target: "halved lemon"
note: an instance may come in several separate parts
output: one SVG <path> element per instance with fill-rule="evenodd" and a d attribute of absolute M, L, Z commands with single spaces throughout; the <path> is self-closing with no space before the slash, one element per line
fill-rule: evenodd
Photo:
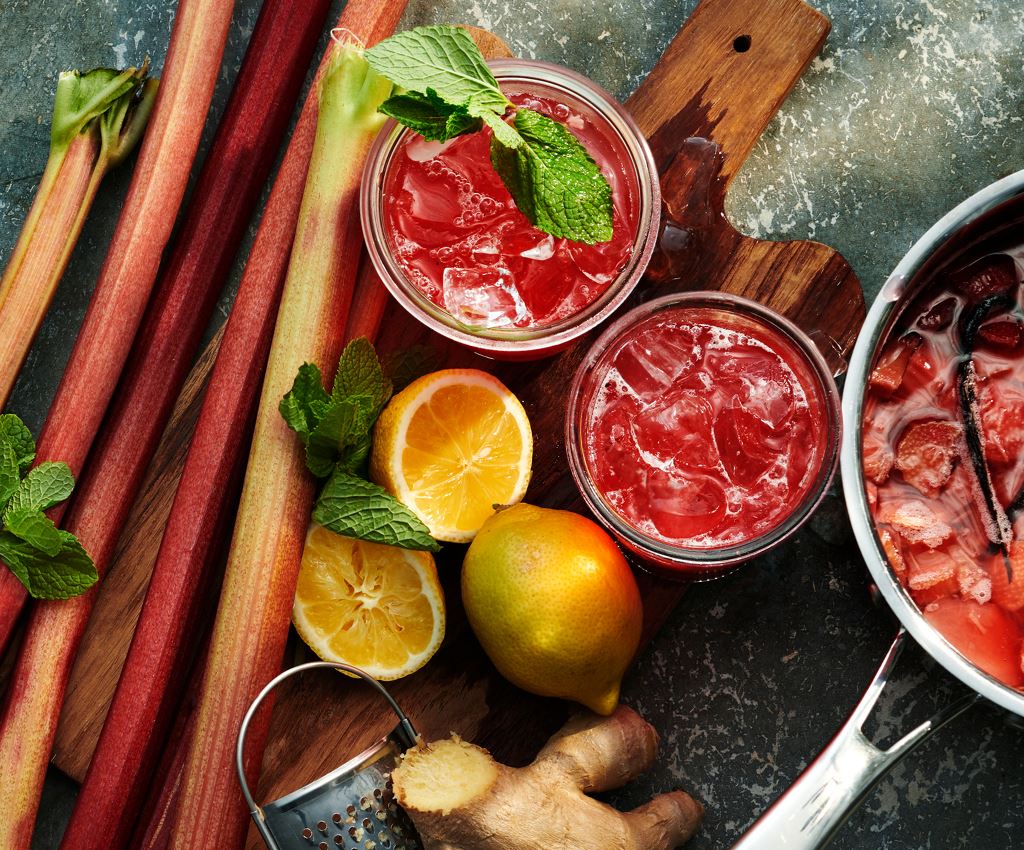
<path fill-rule="evenodd" d="M 300 636 L 321 659 L 355 665 L 379 680 L 393 680 L 409 674 L 422 667 L 439 648 L 445 632 L 445 611 L 443 595 L 432 554 L 344 537 L 313 523 L 306 537 L 293 609 L 293 621 Z"/>
<path fill-rule="evenodd" d="M 419 516 L 437 540 L 468 543 L 494 511 L 494 506 L 515 504 L 523 498 L 530 480 L 533 445 L 530 423 L 520 401 L 497 378 L 476 369 L 450 369 L 432 373 L 413 382 L 391 400 L 376 422 L 370 468 L 371 477 Z"/>

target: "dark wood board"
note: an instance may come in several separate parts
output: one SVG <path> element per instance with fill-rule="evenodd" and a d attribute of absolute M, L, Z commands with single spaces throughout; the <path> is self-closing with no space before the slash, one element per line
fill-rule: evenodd
<path fill-rule="evenodd" d="M 860 286 L 848 264 L 832 248 L 811 242 L 770 243 L 740 235 L 724 217 L 724 200 L 728 185 L 772 116 L 824 42 L 829 26 L 827 19 L 798 0 L 703 0 L 647 79 L 626 104 L 650 140 L 662 175 L 667 230 L 647 278 L 630 303 L 667 292 L 690 289 L 720 289 L 747 295 L 771 305 L 844 352 L 851 346 L 865 313 Z M 392 692 L 424 734 L 435 737 L 454 730 L 487 746 L 508 763 L 524 763 L 565 716 L 566 704 L 525 695 L 498 677 L 467 629 L 458 594 L 459 547 L 448 547 L 439 562 L 449 607 L 448 633 L 439 654 L 421 671 L 392 685 Z M 389 728 L 389 718 L 366 690 L 341 677 L 321 672 L 284 688 L 277 702 L 260 792 L 262 800 L 272 798 L 332 769 Z M 449 365 L 474 365 L 496 372 L 525 402 L 535 433 L 534 479 L 527 499 L 541 504 L 582 509 L 564 459 L 562 436 L 565 393 L 590 337 L 554 360 L 530 364 L 489 363 L 445 344 L 391 303 L 382 322 L 379 346 L 384 351 L 420 342 L 434 346 Z M 131 594 L 113 581 L 118 573 L 136 576 L 126 583 L 143 589 L 146 557 L 152 558 L 159 541 L 154 509 L 148 527 L 144 516 L 133 520 L 116 571 L 112 571 L 99 598 L 108 614 L 93 623 L 70 690 L 56 753 L 57 764 L 78 779 L 83 775 L 110 690 L 110 662 L 96 666 L 95 659 L 110 653 L 109 629 L 130 635 Z M 167 499 L 172 487 L 188 435 L 186 417 L 180 417 L 177 431 L 169 431 L 157 461 L 148 499 Z M 652 634 L 666 618 L 686 587 L 637 571 L 645 601 L 646 635 Z M 201 390 L 203 374 L 197 371 L 191 382 L 193 396 Z M 262 846 L 253 835 L 249 846 Z"/>

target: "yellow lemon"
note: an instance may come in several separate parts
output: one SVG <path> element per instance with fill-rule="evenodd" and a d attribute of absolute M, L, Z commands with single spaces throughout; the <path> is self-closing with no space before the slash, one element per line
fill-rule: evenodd
<path fill-rule="evenodd" d="M 530 479 L 533 444 L 529 421 L 519 400 L 495 377 L 476 369 L 450 369 L 432 373 L 413 382 L 390 401 L 375 425 L 370 467 L 370 477 L 416 513 L 438 541 L 469 542 L 492 513 L 495 505 L 510 505 L 523 499 Z"/>
<path fill-rule="evenodd" d="M 354 664 L 379 680 L 394 680 L 421 668 L 439 648 L 445 632 L 445 612 L 443 594 L 432 554 L 344 537 L 314 523 L 307 534 L 293 608 L 293 622 L 304 641 L 324 660 Z"/>
<path fill-rule="evenodd" d="M 642 602 L 633 574 L 615 542 L 592 521 L 575 513 L 520 504 L 499 512 L 484 524 L 465 555 L 461 579 L 462 597 L 471 627 L 498 671 L 516 685 L 535 694 L 572 699 L 603 715 L 611 714 L 618 702 L 621 679 L 639 645 L 642 623 Z"/>

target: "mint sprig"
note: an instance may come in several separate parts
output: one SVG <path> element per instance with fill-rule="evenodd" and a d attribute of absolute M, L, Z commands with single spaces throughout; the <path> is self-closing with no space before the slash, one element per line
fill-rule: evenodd
<path fill-rule="evenodd" d="M 313 520 L 338 534 L 404 548 L 436 551 L 440 548 L 423 522 L 407 507 L 381 488 L 365 479 L 374 423 L 392 395 L 393 387 L 368 339 L 360 338 L 349 343 L 342 353 L 331 390 L 325 389 L 320 371 L 316 365 L 307 363 L 300 367 L 291 390 L 281 400 L 279 410 L 289 427 L 296 432 L 305 446 L 307 467 L 317 478 L 326 479 L 313 510 Z"/>
<path fill-rule="evenodd" d="M 580 140 L 564 125 L 533 110 L 519 109 L 504 95 L 476 45 L 463 28 L 449 26 L 427 26 L 394 35 L 365 52 L 372 68 L 405 90 L 383 102 L 380 111 L 429 140 L 446 141 L 462 134 L 480 131 L 485 125 L 492 130 L 491 161 L 518 208 L 536 228 L 557 237 L 592 244 L 611 240 L 613 231 L 612 188 Z M 511 125 L 505 115 L 511 110 L 515 116 Z"/>
<path fill-rule="evenodd" d="M 98 575 L 94 564 L 75 536 L 58 528 L 44 512 L 67 499 L 74 488 L 74 478 L 68 466 L 60 462 L 44 462 L 30 469 L 35 457 L 35 443 L 28 429 L 16 414 L 2 414 L 0 418 L 0 559 L 25 586 L 32 597 L 42 599 L 64 599 L 84 593 L 97 581 Z"/>

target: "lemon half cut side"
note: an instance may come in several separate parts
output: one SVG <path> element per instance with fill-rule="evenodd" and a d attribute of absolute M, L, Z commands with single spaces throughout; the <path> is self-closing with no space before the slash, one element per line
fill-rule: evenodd
<path fill-rule="evenodd" d="M 522 403 L 497 378 L 476 369 L 449 369 L 429 374 L 413 382 L 390 401 L 375 425 L 370 477 L 416 513 L 438 541 L 469 542 L 498 506 L 521 502 L 530 480 L 534 438 Z"/>
<path fill-rule="evenodd" d="M 410 550 L 344 537 L 313 523 L 307 535 L 293 608 L 293 621 L 300 636 L 322 660 L 353 664 L 378 680 L 395 680 L 421 668 L 438 650 L 445 632 L 445 604 L 433 556 L 428 552 Z"/>

